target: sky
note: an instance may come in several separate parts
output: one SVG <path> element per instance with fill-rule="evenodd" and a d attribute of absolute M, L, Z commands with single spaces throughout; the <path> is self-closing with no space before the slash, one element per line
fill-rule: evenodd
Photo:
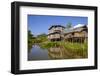
<path fill-rule="evenodd" d="M 46 33 L 48 33 L 48 29 L 53 25 L 61 25 L 67 27 L 65 26 L 69 23 L 73 24 L 71 25 L 74 26 L 80 24 L 86 24 L 87 26 L 88 22 L 88 17 L 84 17 L 74 16 L 57 16 L 43 15 L 28 15 L 28 30 L 30 30 L 31 31 L 33 35 L 36 35 L 34 36 L 44 33 L 48 34 Z"/>

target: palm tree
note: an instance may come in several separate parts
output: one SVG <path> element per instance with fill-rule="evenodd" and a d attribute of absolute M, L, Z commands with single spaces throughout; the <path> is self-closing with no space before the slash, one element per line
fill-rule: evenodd
<path fill-rule="evenodd" d="M 68 22 L 66 28 L 68 29 L 72 27 L 72 23 L 69 22 L 69 24 Z"/>
<path fill-rule="evenodd" d="M 68 30 L 72 30 L 69 28 L 72 28 L 72 23 L 70 21 L 68 24 L 67 22 L 66 29 Z M 72 43 L 73 41 L 73 37 L 71 41 Z"/>

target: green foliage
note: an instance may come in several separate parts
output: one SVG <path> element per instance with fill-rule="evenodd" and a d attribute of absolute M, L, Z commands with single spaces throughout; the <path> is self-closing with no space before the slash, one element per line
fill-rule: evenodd
<path fill-rule="evenodd" d="M 87 57 L 88 51 L 87 53 L 88 47 L 87 43 L 81 43 L 83 44 L 77 43 L 73 43 L 61 41 L 62 42 L 51 42 L 47 41 L 49 42 L 41 43 L 40 47 L 41 45 L 41 48 L 48 49 L 52 47 L 60 47 L 64 49 L 66 49 L 66 52 L 68 50 L 71 54 L 76 56 L 83 57 Z"/>
<path fill-rule="evenodd" d="M 48 48 L 46 49 L 53 47 L 60 47 L 60 44 L 57 42 L 52 42 L 48 41 L 48 42 L 41 43 L 41 48 Z"/>
<path fill-rule="evenodd" d="M 48 40 L 47 38 L 47 35 L 45 34 L 41 34 L 37 36 L 37 40 L 38 38 L 40 40 L 40 44 L 42 42 L 44 42 Z"/>
<path fill-rule="evenodd" d="M 88 47 L 87 43 L 79 44 L 81 43 L 65 43 L 67 44 L 63 46 L 68 50 L 70 50 L 71 54 L 72 52 L 74 56 L 75 55 L 82 57 L 87 57 L 88 52 L 86 51 L 88 51 Z"/>
<path fill-rule="evenodd" d="M 32 34 L 30 30 L 28 32 L 28 38 L 31 39 L 35 38 L 33 34 Z"/>
<path fill-rule="evenodd" d="M 34 35 L 32 34 L 30 30 L 28 30 L 28 49 L 30 49 L 32 47 L 33 43 L 33 39 L 35 39 Z"/>
<path fill-rule="evenodd" d="M 43 34 L 37 35 L 37 37 L 47 37 L 47 36 L 44 32 Z"/>
<path fill-rule="evenodd" d="M 66 28 L 68 29 L 72 27 L 72 23 L 69 22 L 69 24 L 68 22 Z"/>
<path fill-rule="evenodd" d="M 32 47 L 31 46 L 38 43 L 39 44 L 43 42 L 47 41 L 47 35 L 45 34 L 41 34 L 36 37 L 32 34 L 30 30 L 28 32 L 28 47 Z"/>

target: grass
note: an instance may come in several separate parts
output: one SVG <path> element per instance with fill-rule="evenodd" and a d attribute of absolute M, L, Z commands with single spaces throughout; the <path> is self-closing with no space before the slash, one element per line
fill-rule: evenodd
<path fill-rule="evenodd" d="M 68 50 L 71 50 L 69 51 L 75 55 L 82 57 L 87 57 L 88 53 L 87 49 L 88 51 L 88 47 L 87 43 L 79 44 L 81 43 L 67 43 L 63 46 Z"/>
<path fill-rule="evenodd" d="M 43 48 L 48 48 L 46 49 L 53 47 L 58 47 L 62 46 L 58 43 L 60 42 L 51 42 L 50 41 L 46 42 L 40 43 L 40 47 Z"/>
<path fill-rule="evenodd" d="M 41 48 L 48 49 L 52 47 L 60 47 L 65 49 L 71 53 L 73 55 L 74 55 L 84 58 L 88 56 L 88 50 L 87 52 L 88 48 L 88 47 L 87 43 L 73 43 L 61 41 L 62 42 L 58 41 L 60 42 L 53 42 L 47 41 L 49 42 L 44 42 L 40 44 Z"/>

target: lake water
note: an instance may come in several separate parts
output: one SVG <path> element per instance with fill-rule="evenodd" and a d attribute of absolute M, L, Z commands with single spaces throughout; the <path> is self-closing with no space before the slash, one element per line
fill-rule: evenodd
<path fill-rule="evenodd" d="M 81 56 L 76 55 L 69 51 L 63 48 L 58 47 L 54 47 L 47 49 L 43 49 L 38 46 L 40 45 L 33 45 L 32 47 L 28 52 L 28 59 L 29 61 L 34 60 L 47 60 L 60 59 L 72 59 L 81 58 Z"/>
<path fill-rule="evenodd" d="M 36 45 L 32 46 L 32 47 L 28 53 L 28 60 L 48 60 L 49 59 L 48 56 L 48 50 L 47 49 L 43 49 L 38 46 L 39 45 Z"/>

